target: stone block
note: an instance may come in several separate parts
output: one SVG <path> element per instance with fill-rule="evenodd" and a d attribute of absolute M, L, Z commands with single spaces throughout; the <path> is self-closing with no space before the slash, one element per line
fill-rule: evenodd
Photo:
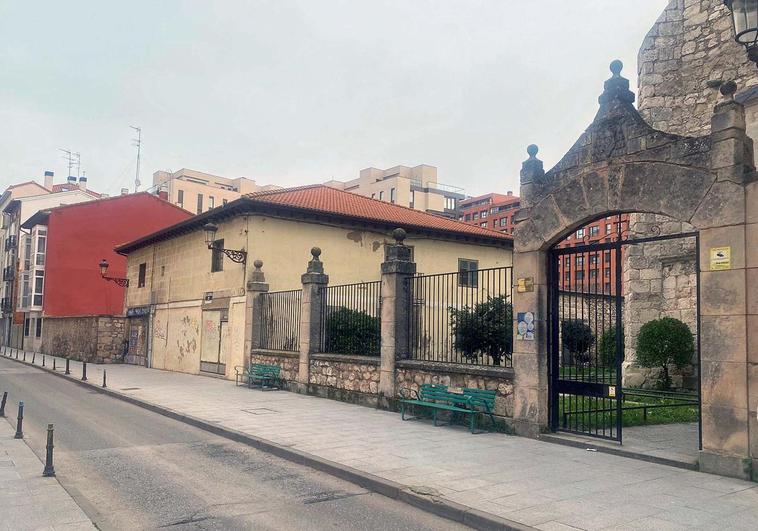
<path fill-rule="evenodd" d="M 542 237 L 542 232 L 540 228 L 533 219 L 528 219 L 518 224 L 517 224 L 514 230 L 514 251 L 519 252 L 526 252 L 539 250 L 547 247 L 546 243 Z"/>
<path fill-rule="evenodd" d="M 530 252 L 513 252 L 513 268 L 514 274 L 513 283 L 515 284 L 519 278 L 533 277 L 535 285 L 547 285 L 547 253 L 539 251 L 532 251 Z M 514 296 L 516 294 L 514 289 Z"/>
<path fill-rule="evenodd" d="M 537 230 L 541 240 L 552 243 L 562 237 L 566 227 L 571 224 L 570 220 L 565 220 L 561 218 L 561 212 L 557 204 L 556 198 L 551 194 L 534 206 L 531 211 L 531 218 Z M 536 249 L 532 246 L 529 250 Z"/>
<path fill-rule="evenodd" d="M 753 315 L 758 314 L 758 268 L 749 268 L 745 270 L 747 299 L 746 303 L 747 309 L 747 313 Z"/>
<path fill-rule="evenodd" d="M 758 315 L 749 314 L 746 316 L 747 322 L 747 358 L 749 363 L 758 363 Z"/>
<path fill-rule="evenodd" d="M 725 455 L 715 452 L 704 450 L 699 454 L 699 467 L 700 471 L 713 474 L 741 479 L 748 481 L 751 479 L 752 461 L 746 456 L 737 456 Z"/>
<path fill-rule="evenodd" d="M 700 273 L 701 315 L 735 315 L 744 314 L 746 309 L 745 274 L 743 270 L 731 270 L 727 271 L 705 271 Z"/>
<path fill-rule="evenodd" d="M 702 409 L 703 450 L 721 454 L 746 457 L 748 453 L 748 412 L 746 408 L 730 408 L 703 404 Z"/>
<path fill-rule="evenodd" d="M 743 362 L 709 361 L 701 360 L 701 399 L 703 405 L 716 406 L 732 409 L 745 409 L 747 405 L 747 391 L 745 382 L 747 377 L 747 364 Z"/>
<path fill-rule="evenodd" d="M 742 185 L 727 181 L 720 181 L 713 184 L 689 222 L 699 229 L 741 224 L 745 219 L 745 193 Z"/>
<path fill-rule="evenodd" d="M 758 267 L 758 223 L 750 223 L 745 226 L 745 238 L 744 242 L 745 252 L 745 267 L 752 268 Z M 748 206 L 747 216 L 750 217 L 752 215 L 750 206 Z M 758 209 L 758 204 L 753 208 Z"/>
<path fill-rule="evenodd" d="M 747 317 L 743 315 L 721 316 L 703 315 L 700 321 L 701 360 L 705 361 L 723 361 L 744 363 L 747 359 L 747 341 L 746 337 Z"/>
<path fill-rule="evenodd" d="M 710 271 L 710 249 L 716 247 L 731 247 L 731 265 L 732 269 L 738 269 L 746 267 L 745 229 L 742 225 L 738 226 L 719 227 L 700 230 L 700 261 L 701 271 Z"/>
<path fill-rule="evenodd" d="M 746 202 L 747 207 L 746 212 L 746 223 L 758 223 L 758 181 L 754 181 L 749 183 L 745 186 Z M 747 243 L 751 243 L 750 239 Z"/>

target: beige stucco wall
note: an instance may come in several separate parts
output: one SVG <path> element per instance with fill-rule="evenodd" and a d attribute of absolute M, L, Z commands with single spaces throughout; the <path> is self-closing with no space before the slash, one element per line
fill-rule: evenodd
<path fill-rule="evenodd" d="M 212 292 L 215 299 L 229 296 L 229 348 L 226 361 L 228 378 L 234 378 L 233 366 L 242 364 L 245 327 L 245 268 L 225 258 L 223 272 L 210 273 L 211 253 L 206 246 L 202 229 L 191 233 L 135 251 L 128 256 L 127 275 L 130 281 L 126 299 L 127 308 L 155 304 L 152 331 L 152 367 L 191 373 L 199 373 L 202 338 L 202 309 L 205 293 Z M 384 260 L 384 244 L 394 242 L 389 236 L 381 232 L 255 215 L 235 218 L 218 224 L 217 238 L 224 239 L 224 247 L 232 249 L 248 248 L 248 271 L 252 270 L 254 260 L 262 259 L 264 273 L 272 291 L 300 288 L 300 276 L 305 272 L 312 246 L 322 248 L 321 258 L 332 285 L 379 280 L 381 264 Z M 418 273 L 429 274 L 457 271 L 459 258 L 478 260 L 480 269 L 512 265 L 512 252 L 508 248 L 421 237 L 410 232 L 405 244 L 413 246 Z M 138 287 L 138 272 L 140 263 L 146 263 L 145 287 Z"/>

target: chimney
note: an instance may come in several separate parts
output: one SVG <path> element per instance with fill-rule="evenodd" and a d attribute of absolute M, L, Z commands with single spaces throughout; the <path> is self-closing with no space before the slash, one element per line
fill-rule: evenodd
<path fill-rule="evenodd" d="M 86 190 L 87 188 L 87 177 L 83 175 L 79 179 L 79 183 L 78 185 L 81 190 Z"/>
<path fill-rule="evenodd" d="M 54 180 L 54 172 L 52 171 L 45 171 L 44 174 L 44 187 L 51 191 L 52 191 L 53 182 Z"/>
<path fill-rule="evenodd" d="M 120 195 L 124 196 L 129 194 L 129 189 L 127 188 L 121 188 L 121 192 Z"/>
<path fill-rule="evenodd" d="M 75 176 L 69 175 L 67 178 L 67 184 L 75 186 L 77 185 L 77 179 Z"/>
<path fill-rule="evenodd" d="M 507 190 L 507 196 L 513 196 L 513 191 L 509 190 L 508 192 Z"/>
<path fill-rule="evenodd" d="M 166 201 L 168 201 L 168 193 L 166 190 L 162 190 L 158 192 L 158 197 Z"/>

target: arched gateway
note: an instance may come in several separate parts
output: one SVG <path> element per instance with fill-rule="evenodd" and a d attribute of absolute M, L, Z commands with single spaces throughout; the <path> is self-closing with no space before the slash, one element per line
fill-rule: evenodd
<path fill-rule="evenodd" d="M 732 82 L 722 84 L 723 101 L 714 108 L 710 136 L 684 137 L 653 130 L 636 111 L 628 80 L 620 76 L 622 64 L 615 60 L 611 65 L 612 77 L 606 82 L 596 118 L 556 166 L 546 173 L 533 145 L 520 173 L 522 206 L 514 236 L 514 274 L 520 279 L 533 279 L 533 288 L 519 289 L 514 295 L 514 315 L 534 313 L 535 335 L 516 336 L 513 359 L 516 376 L 514 395 L 516 429 L 522 434 L 536 436 L 542 431 L 564 427 L 559 396 L 570 395 L 593 398 L 595 410 L 615 408 L 620 394 L 620 373 L 612 371 L 608 379 L 571 377 L 571 369 L 558 362 L 561 336 L 557 323 L 559 282 L 555 278 L 564 255 L 606 251 L 601 249 L 576 248 L 555 250 L 566 235 L 595 220 L 630 213 L 663 216 L 685 228 L 685 234 L 668 235 L 693 239 L 696 243 L 700 293 L 696 326 L 700 337 L 700 368 L 702 449 L 700 453 L 700 469 L 745 478 L 758 471 L 758 299 L 758 189 L 754 165 L 752 140 L 745 133 L 744 107 L 733 99 L 736 88 Z M 636 243 L 619 233 L 604 244 L 611 250 Z M 729 260 L 712 261 L 712 252 L 726 247 Z M 618 315 L 608 310 L 608 323 L 620 324 Z M 622 435 L 612 430 L 602 434 L 616 440 Z M 640 239 L 660 237 L 653 233 Z"/>

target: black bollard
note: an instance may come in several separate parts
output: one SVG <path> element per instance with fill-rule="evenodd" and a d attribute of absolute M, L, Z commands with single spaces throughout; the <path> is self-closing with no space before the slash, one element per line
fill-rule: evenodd
<path fill-rule="evenodd" d="M 5 409 L 8 392 L 7 394 L 7 391 L 3 393 L 2 399 L 0 403 L 0 418 L 6 417 L 5 416 Z"/>
<path fill-rule="evenodd" d="M 68 375 L 70 374 L 69 365 L 69 358 L 66 358 L 66 363 L 65 374 Z"/>
<path fill-rule="evenodd" d="M 105 388 L 107 387 L 106 382 L 106 371 L 104 368 L 103 373 L 103 378 L 102 387 Z"/>
<path fill-rule="evenodd" d="M 53 424 L 48 424 L 47 433 L 46 458 L 45 466 L 43 472 L 43 477 L 51 477 L 55 476 L 55 472 L 53 464 L 53 431 L 54 429 Z"/>
<path fill-rule="evenodd" d="M 83 381 L 87 381 L 87 376 L 86 372 L 87 366 L 87 362 L 85 361 L 83 361 L 82 370 L 82 376 L 81 380 Z"/>
<path fill-rule="evenodd" d="M 46 361 L 45 354 L 43 354 L 42 363 L 42 367 L 45 367 L 46 365 Z"/>
<path fill-rule="evenodd" d="M 17 439 L 23 439 L 23 416 L 24 404 L 21 400 L 18 405 L 17 425 L 16 432 L 14 438 Z"/>
<path fill-rule="evenodd" d="M 26 359 L 26 351 L 23 351 L 23 360 L 25 363 Z"/>
<path fill-rule="evenodd" d="M 35 364 L 36 354 L 37 353 L 33 353 L 32 362 L 32 364 Z M 44 361 L 43 364 L 44 366 Z"/>
<path fill-rule="evenodd" d="M 56 359 L 58 359 L 54 357 L 53 360 L 53 371 L 56 371 Z"/>
<path fill-rule="evenodd" d="M 18 357 L 18 349 L 15 349 L 15 358 L 17 361 Z"/>

